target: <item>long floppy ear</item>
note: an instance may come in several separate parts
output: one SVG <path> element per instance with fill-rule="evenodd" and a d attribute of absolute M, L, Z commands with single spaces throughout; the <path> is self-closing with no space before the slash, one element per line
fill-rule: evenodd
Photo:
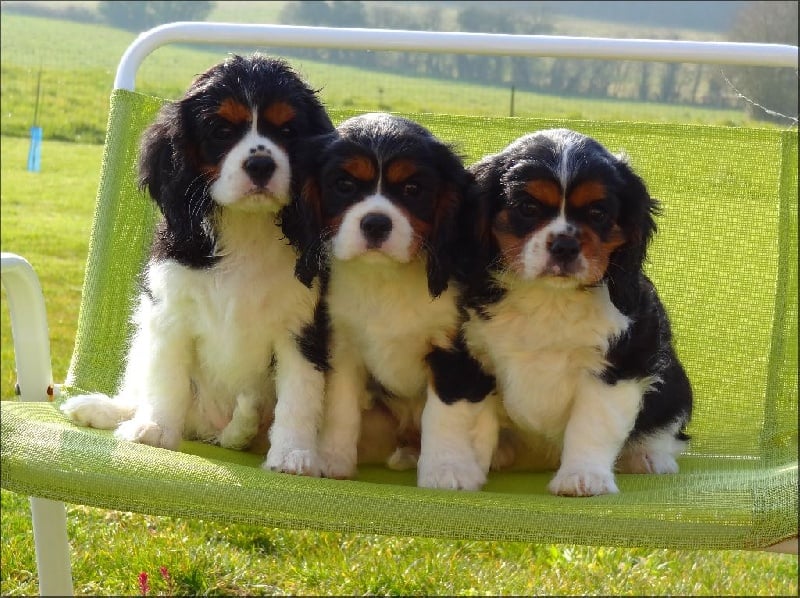
<path fill-rule="evenodd" d="M 624 314 L 630 314 L 635 310 L 639 302 L 643 269 L 649 243 L 656 231 L 656 224 L 654 218 L 659 212 L 659 203 L 651 197 L 644 182 L 631 168 L 625 159 L 621 158 L 616 160 L 616 168 L 622 182 L 619 196 L 621 203 L 618 222 L 625 236 L 625 242 L 611 254 L 607 274 L 607 281 L 612 302 Z"/>
<path fill-rule="evenodd" d="M 180 118 L 177 104 L 173 103 L 164 106 L 155 121 L 144 133 L 141 140 L 138 167 L 138 180 L 140 189 L 146 189 L 150 195 L 159 205 L 176 173 L 175 156 L 175 148 L 173 143 L 175 118 Z"/>
<path fill-rule="evenodd" d="M 207 186 L 200 181 L 200 174 L 187 158 L 187 143 L 185 137 L 185 124 L 182 119 L 183 108 L 180 101 L 164 105 L 153 124 L 144 133 L 141 140 L 138 166 L 138 178 L 140 189 L 147 190 L 165 218 L 159 227 L 156 245 L 153 249 L 156 255 L 173 258 L 187 265 L 203 267 L 213 263 L 215 242 L 211 228 L 203 222 L 211 215 L 215 204 L 208 193 Z"/>
<path fill-rule="evenodd" d="M 436 167 L 445 183 L 437 198 L 433 224 L 429 237 L 427 251 L 427 274 L 429 294 L 433 297 L 437 297 L 446 290 L 453 275 L 459 237 L 459 226 L 461 219 L 461 212 L 465 207 L 472 179 L 460 159 L 451 147 L 438 141 L 433 141 L 433 156 Z"/>
<path fill-rule="evenodd" d="M 280 213 L 280 224 L 283 233 L 298 255 L 295 267 L 295 276 L 304 284 L 310 287 L 316 277 L 321 275 L 326 266 L 323 244 L 322 215 L 321 207 L 322 197 L 320 174 L 326 148 L 337 138 L 336 132 L 325 134 L 306 139 L 295 156 L 291 189 L 291 201 Z"/>
<path fill-rule="evenodd" d="M 458 268 L 462 278 L 471 286 L 483 286 L 489 274 L 489 267 L 497 259 L 498 249 L 492 234 L 492 221 L 495 214 L 502 204 L 503 194 L 501 179 L 504 163 L 501 155 L 489 155 L 471 166 L 469 170 L 472 180 L 470 190 L 467 197 L 466 209 L 462 212 L 462 223 L 460 227 L 462 238 L 459 256 Z"/>

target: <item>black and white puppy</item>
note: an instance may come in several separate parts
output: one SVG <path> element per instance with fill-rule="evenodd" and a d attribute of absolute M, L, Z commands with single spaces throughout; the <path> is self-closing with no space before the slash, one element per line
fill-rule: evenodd
<path fill-rule="evenodd" d="M 671 330 L 665 309 L 642 268 L 655 227 L 656 202 L 625 160 L 612 154 L 594 139 L 570 130 L 557 129 L 528 134 L 472 166 L 482 207 L 483 258 L 467 268 L 465 301 L 471 318 L 465 325 L 465 337 L 472 352 L 495 377 L 503 404 L 514 426 L 530 437 L 533 445 L 550 444 L 559 457 L 560 465 L 548 488 L 553 494 L 582 496 L 617 492 L 613 467 L 625 472 L 676 473 L 676 457 L 689 439 L 683 431 L 693 409 L 690 382 L 673 348 Z"/>
<path fill-rule="evenodd" d="M 232 448 L 245 448 L 253 439 L 261 422 L 273 419 L 265 468 L 301 474 L 319 475 L 316 442 L 324 398 L 325 351 L 317 315 L 319 292 L 295 279 L 296 253 L 286 239 L 279 220 L 290 202 L 295 156 L 305 139 L 334 129 L 317 96 L 284 61 L 255 54 L 249 57 L 233 56 L 198 76 L 180 100 L 166 104 L 142 138 L 139 180 L 163 213 L 143 275 L 143 287 L 134 316 L 135 328 L 117 398 L 88 394 L 67 400 L 61 409 L 77 422 L 101 428 L 115 428 L 117 438 L 176 450 L 182 438 L 210 441 Z"/>
<path fill-rule="evenodd" d="M 321 277 L 332 331 L 325 417 L 319 446 L 324 476 L 348 479 L 356 474 L 360 412 L 379 394 L 400 423 L 402 445 L 389 461 L 390 467 L 414 466 L 418 457 L 418 485 L 425 487 L 478 490 L 485 481 L 497 435 L 496 410 L 491 400 L 484 400 L 494 384 L 467 353 L 459 331 L 464 316 L 450 275 L 459 233 L 457 220 L 467 199 L 471 180 L 458 155 L 416 122 L 385 114 L 367 114 L 344 121 L 335 133 L 307 143 L 306 175 L 297 225 L 310 224 L 299 265 L 300 278 Z M 414 431 L 421 435 L 421 447 L 414 448 Z"/>

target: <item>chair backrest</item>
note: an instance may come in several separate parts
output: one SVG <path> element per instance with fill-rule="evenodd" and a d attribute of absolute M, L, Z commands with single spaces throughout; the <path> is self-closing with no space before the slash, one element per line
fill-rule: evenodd
<path fill-rule="evenodd" d="M 797 433 L 797 131 L 667 124 L 478 117 L 466 115 L 407 114 L 459 148 L 468 163 L 498 150 L 520 135 L 542 128 L 569 127 L 592 136 L 616 152 L 624 151 L 662 205 L 659 230 L 652 245 L 648 268 L 671 315 L 678 349 L 696 390 L 696 412 L 689 431 L 693 435 L 692 454 L 730 459 L 732 466 L 746 468 L 755 461 L 781 462 L 796 459 Z M 75 347 L 64 391 L 68 394 L 89 391 L 113 393 L 119 379 L 130 332 L 129 318 L 138 287 L 138 275 L 147 256 L 157 212 L 148 198 L 137 189 L 135 167 L 139 137 L 164 100 L 128 90 L 130 75 L 119 72 L 113 94 Z M 334 123 L 356 112 L 329 107 Z"/>

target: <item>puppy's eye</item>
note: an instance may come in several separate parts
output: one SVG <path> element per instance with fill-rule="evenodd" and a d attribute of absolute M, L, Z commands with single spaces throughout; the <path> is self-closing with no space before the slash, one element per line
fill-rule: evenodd
<path fill-rule="evenodd" d="M 421 193 L 421 189 L 419 185 L 415 183 L 406 183 L 403 187 L 403 196 L 411 198 L 417 197 Z"/>
<path fill-rule="evenodd" d="M 290 125 L 285 125 L 280 128 L 280 133 L 285 137 L 293 137 L 295 134 L 295 128 Z"/>
<path fill-rule="evenodd" d="M 594 206 L 588 210 L 588 217 L 591 223 L 597 226 L 601 226 L 607 224 L 610 219 L 610 215 L 606 208 L 602 206 Z"/>
<path fill-rule="evenodd" d="M 211 131 L 211 137 L 215 140 L 221 141 L 225 141 L 229 140 L 233 138 L 235 134 L 235 130 L 232 126 L 226 125 L 218 125 L 213 127 Z"/>
<path fill-rule="evenodd" d="M 351 180 L 346 178 L 340 178 L 335 181 L 334 187 L 337 192 L 342 195 L 351 195 L 356 192 L 357 188 L 355 183 Z"/>
<path fill-rule="evenodd" d="M 517 203 L 515 207 L 518 213 L 525 218 L 532 219 L 537 218 L 541 216 L 541 206 L 536 200 L 524 200 Z"/>

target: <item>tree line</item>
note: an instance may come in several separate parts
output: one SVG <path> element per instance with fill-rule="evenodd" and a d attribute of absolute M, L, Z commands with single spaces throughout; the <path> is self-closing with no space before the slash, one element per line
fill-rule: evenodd
<path fill-rule="evenodd" d="M 797 118 L 797 73 L 791 69 L 743 69 L 700 64 L 490 56 L 304 49 L 285 51 L 305 57 L 400 73 L 474 82 L 558 95 L 660 102 L 729 108 L 741 105 L 741 93 L 749 98 L 748 109 L 755 118 L 775 119 L 774 115 L 757 108 L 760 99 L 781 114 Z M 287 2 L 280 15 L 281 23 L 301 25 L 426 30 L 453 30 L 469 32 L 527 34 L 552 34 L 555 30 L 542 4 L 526 3 L 527 10 L 497 10 L 491 3 L 461 2 L 453 18 L 452 3 L 440 3 L 395 5 L 353 1 L 313 1 Z M 797 2 L 753 2 L 745 4 L 736 16 L 730 36 L 734 40 L 797 44 Z M 753 22 L 762 39 L 753 39 Z"/>
<path fill-rule="evenodd" d="M 473 82 L 563 96 L 649 101 L 729 108 L 744 106 L 753 118 L 785 122 L 788 118 L 796 123 L 798 110 L 797 71 L 793 69 L 726 67 L 685 63 L 437 54 L 405 52 L 371 52 L 328 49 L 286 49 L 283 54 L 397 73 Z M 354 0 L 286 2 L 279 16 L 280 23 L 298 25 L 521 34 L 554 34 L 555 29 L 550 17 L 551 3 L 412 2 L 378 3 Z M 15 5 L 15 10 L 36 13 L 56 12 L 63 18 L 106 23 L 133 31 L 141 31 L 163 23 L 179 20 L 205 20 L 217 3 L 202 1 L 100 1 L 94 11 L 80 6 L 52 7 L 50 3 L 31 3 Z M 743 3 L 734 15 L 728 38 L 733 41 L 765 42 L 798 45 L 798 3 L 794 1 L 755 1 Z"/>

